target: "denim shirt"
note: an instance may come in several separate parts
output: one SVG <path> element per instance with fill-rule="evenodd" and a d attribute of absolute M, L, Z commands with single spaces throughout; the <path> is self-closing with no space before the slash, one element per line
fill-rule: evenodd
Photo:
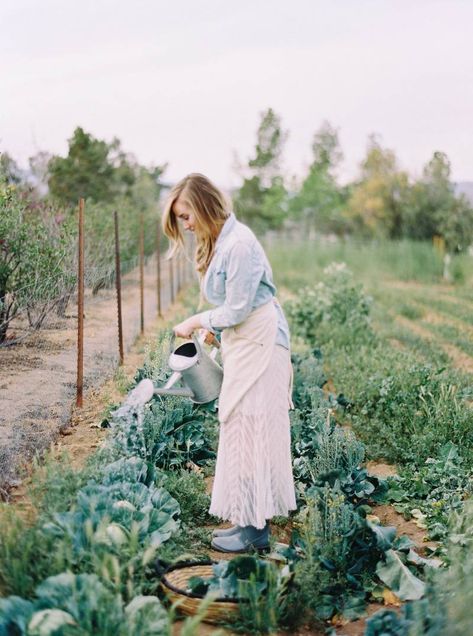
<path fill-rule="evenodd" d="M 217 308 L 201 313 L 201 327 L 214 332 L 237 325 L 244 321 L 252 311 L 275 297 L 276 289 L 272 277 L 272 270 L 263 248 L 250 228 L 238 221 L 233 212 L 225 222 L 216 242 L 214 254 L 201 284 L 203 296 Z M 276 343 L 288 349 L 290 340 L 288 323 L 278 302 L 274 299 L 278 317 L 278 327 Z"/>

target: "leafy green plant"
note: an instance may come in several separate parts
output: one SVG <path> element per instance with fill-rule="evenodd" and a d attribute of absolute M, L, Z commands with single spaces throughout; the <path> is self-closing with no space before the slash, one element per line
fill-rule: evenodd
<path fill-rule="evenodd" d="M 59 575 L 48 578 L 36 588 L 34 601 L 26 601 L 18 597 L 0 598 L 0 633 L 30 636 L 43 636 L 47 634 L 60 634 L 64 636 L 76 634 L 89 634 L 96 633 L 105 636 L 117 635 L 122 636 L 133 633 L 149 636 L 153 634 L 170 634 L 170 622 L 168 614 L 156 597 L 136 596 L 126 607 L 122 598 L 114 593 L 103 584 L 95 574 L 75 574 L 65 572 Z"/>
<path fill-rule="evenodd" d="M 41 527 L 45 517 L 39 517 L 36 523 L 31 524 L 15 511 L 4 504 L 1 509 L 0 560 L 0 586 L 3 593 L 28 597 L 32 595 L 36 586 L 44 579 L 52 575 L 58 574 L 68 567 L 72 559 L 72 547 L 66 543 L 56 541 L 54 537 L 46 537 Z"/>
<path fill-rule="evenodd" d="M 333 329 L 343 325 L 346 342 L 370 339 L 372 334 L 370 323 L 370 309 L 371 299 L 363 293 L 361 286 L 354 282 L 352 275 L 344 263 L 333 263 L 324 270 L 324 280 L 314 287 L 301 290 L 296 299 L 287 302 L 285 306 L 294 334 L 299 336 L 308 344 L 312 346 L 323 344 L 331 337 Z"/>
<path fill-rule="evenodd" d="M 451 442 L 447 442 L 441 449 L 437 458 L 428 458 L 422 466 L 416 467 L 407 467 L 401 470 L 398 476 L 388 478 L 389 489 L 387 495 L 387 499 L 393 502 L 396 510 L 404 514 L 405 518 L 411 518 L 416 513 L 421 513 L 432 539 L 444 540 L 448 537 L 449 523 L 452 512 L 461 510 L 466 500 L 473 495 L 473 480 L 470 469 L 466 468 L 464 458 L 460 455 L 458 447 Z"/>
<path fill-rule="evenodd" d="M 211 409 L 207 406 L 195 406 L 188 400 L 182 398 L 166 397 L 165 400 L 156 399 L 139 411 L 128 411 L 122 415 L 115 414 L 111 423 L 113 434 L 102 455 L 108 461 L 122 457 L 139 457 L 163 470 L 176 469 L 186 466 L 189 462 L 202 465 L 215 458 L 215 452 L 212 447 L 214 436 L 213 429 L 216 419 Z"/>
<path fill-rule="evenodd" d="M 189 524 L 204 524 L 216 519 L 207 513 L 210 506 L 210 497 L 206 491 L 206 485 L 202 474 L 181 469 L 180 471 L 174 471 L 167 473 L 163 484 L 167 491 L 179 502 L 180 508 L 180 517 L 183 522 Z"/>
<path fill-rule="evenodd" d="M 366 379 L 366 383 L 356 398 L 351 416 L 355 429 L 368 443 L 375 455 L 401 463 L 419 463 L 436 456 L 444 444 L 451 441 L 466 451 L 473 448 L 473 412 L 465 404 L 458 387 L 450 383 L 443 369 L 436 369 L 428 365 L 414 365 L 393 375 L 383 376 L 378 373 Z"/>
<path fill-rule="evenodd" d="M 203 577 L 195 576 L 190 578 L 188 582 L 188 591 L 199 596 L 204 596 L 209 592 L 215 594 L 219 598 L 237 599 L 246 596 L 240 592 L 244 592 L 245 586 L 241 583 L 250 581 L 252 577 L 257 584 L 261 594 L 266 590 L 266 573 L 267 569 L 274 566 L 270 562 L 262 560 L 250 555 L 236 557 L 229 561 L 220 561 L 212 566 L 213 574 L 211 577 Z"/>
<path fill-rule="evenodd" d="M 204 464 L 207 460 L 215 458 L 215 452 L 211 447 L 207 438 L 205 421 L 210 411 L 202 407 L 195 407 L 188 401 L 183 401 L 179 406 L 170 408 L 156 401 L 151 406 L 144 419 L 145 436 L 147 437 L 147 446 L 158 467 L 166 469 L 182 466 L 192 462 L 198 465 Z"/>
<path fill-rule="evenodd" d="M 75 275 L 67 259 L 72 255 L 71 248 L 74 231 L 69 223 L 47 223 L 34 207 L 33 202 L 29 201 L 27 193 L 12 186 L 0 185 L 0 345 L 6 340 L 7 332 L 12 320 L 23 310 L 26 314 L 32 328 L 39 329 L 48 313 L 56 307 L 61 299 L 75 287 Z"/>
<path fill-rule="evenodd" d="M 163 488 L 147 487 L 144 483 L 116 482 L 109 485 L 96 484 L 92 483 L 80 490 L 76 504 L 70 512 L 55 513 L 50 522 L 44 525 L 44 531 L 58 538 L 68 538 L 79 558 L 95 546 L 103 544 L 118 551 L 127 543 L 132 532 L 136 539 L 144 548 L 148 546 L 158 546 L 169 538 L 178 528 L 179 505 Z"/>
<path fill-rule="evenodd" d="M 363 636 L 408 636 L 408 623 L 405 619 L 401 617 L 393 610 L 380 610 L 371 617 L 367 619 L 366 629 Z"/>
<path fill-rule="evenodd" d="M 279 570 L 274 563 L 260 559 L 254 556 L 245 555 L 234 558 L 229 561 L 221 561 L 213 565 L 213 577 L 192 577 L 189 581 L 189 591 L 199 596 L 211 594 L 218 598 L 239 599 L 239 617 L 236 621 L 232 621 L 232 630 L 261 633 L 268 633 L 276 629 L 281 618 L 281 611 L 284 604 L 284 598 L 291 575 L 287 567 Z"/>

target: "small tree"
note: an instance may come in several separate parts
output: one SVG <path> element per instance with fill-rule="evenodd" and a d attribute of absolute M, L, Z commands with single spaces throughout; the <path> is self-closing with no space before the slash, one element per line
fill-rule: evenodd
<path fill-rule="evenodd" d="M 11 321 L 22 311 L 26 312 L 32 328 L 37 329 L 41 326 L 46 316 L 56 305 L 67 290 L 75 285 L 75 277 L 65 256 L 69 253 L 71 229 L 66 225 L 51 232 L 36 208 L 30 209 L 27 193 L 17 190 L 15 186 L 0 186 L 0 344 L 5 342 Z"/>
<path fill-rule="evenodd" d="M 280 227 L 287 215 L 287 194 L 280 171 L 280 167 L 283 147 L 288 133 L 282 130 L 280 117 L 270 108 L 261 115 L 261 120 L 257 132 L 257 139 L 254 158 L 250 159 L 246 168 L 242 172 L 246 174 L 240 189 L 234 194 L 234 203 L 238 216 L 256 230 L 262 231 Z"/>
<path fill-rule="evenodd" d="M 322 232 L 343 232 L 344 222 L 341 212 L 344 201 L 344 189 L 338 186 L 334 173 L 343 156 L 340 147 L 337 131 L 328 122 L 324 122 L 314 136 L 312 147 L 313 159 L 306 177 L 302 183 L 300 188 L 290 203 L 290 211 L 293 218 L 301 223 L 304 232 L 308 233 L 312 229 L 317 229 Z"/>
<path fill-rule="evenodd" d="M 9 184 L 13 185 L 20 184 L 23 179 L 23 174 L 17 163 L 8 153 L 4 152 L 0 152 L 0 184 Z"/>
<path fill-rule="evenodd" d="M 450 252 L 460 251 L 470 245 L 473 241 L 473 208 L 463 195 L 455 196 L 453 185 L 450 180 L 451 172 L 451 167 L 447 156 L 441 152 L 435 152 L 432 158 L 425 166 L 421 180 L 414 184 L 409 194 L 409 204 L 405 221 L 405 234 L 411 238 L 431 240 L 436 235 L 444 237 L 447 248 Z"/>
<path fill-rule="evenodd" d="M 121 195 L 128 195 L 135 181 L 135 175 L 132 165 L 132 159 L 125 154 L 121 148 L 120 141 L 116 138 L 110 143 L 95 138 L 78 126 L 69 142 L 69 148 L 67 157 L 54 156 L 48 163 L 49 178 L 48 183 L 51 196 L 62 204 L 69 204 L 76 205 L 80 197 L 87 198 L 97 202 L 108 202 Z"/>
<path fill-rule="evenodd" d="M 345 214 L 353 231 L 367 237 L 389 238 L 393 239 L 401 237 L 403 233 L 404 216 L 409 185 L 407 174 L 399 170 L 396 157 L 393 151 L 382 147 L 375 135 L 371 135 L 369 139 L 367 154 L 361 165 L 361 178 L 353 187 L 346 208 Z"/>

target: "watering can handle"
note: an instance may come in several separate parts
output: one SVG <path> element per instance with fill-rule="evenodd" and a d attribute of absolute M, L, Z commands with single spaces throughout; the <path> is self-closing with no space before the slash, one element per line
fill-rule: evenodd
<path fill-rule="evenodd" d="M 200 355 L 202 348 L 203 344 L 206 343 L 210 345 L 216 349 L 220 349 L 220 343 L 212 332 L 208 332 L 206 336 L 201 336 L 198 338 L 192 333 L 192 339 L 194 342 Z M 212 336 L 209 341 L 209 335 Z"/>
<path fill-rule="evenodd" d="M 199 356 L 202 354 L 202 346 L 206 340 L 206 337 L 202 336 L 199 339 L 193 332 L 192 336 L 192 340 L 194 343 Z M 176 339 L 176 335 L 173 331 L 169 343 L 169 355 L 173 354 Z M 217 348 L 220 348 L 220 343 L 214 336 L 211 345 Z"/>
<path fill-rule="evenodd" d="M 199 339 L 193 332 L 192 336 L 192 340 L 194 343 L 196 347 L 197 352 L 199 356 L 200 358 L 202 354 L 202 346 L 204 339 L 205 338 Z"/>

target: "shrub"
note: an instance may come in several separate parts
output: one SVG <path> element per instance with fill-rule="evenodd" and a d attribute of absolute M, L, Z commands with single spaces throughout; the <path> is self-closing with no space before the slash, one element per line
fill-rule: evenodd
<path fill-rule="evenodd" d="M 56 222 L 50 210 L 48 219 L 43 210 L 31 206 L 26 194 L 16 190 L 14 186 L 0 187 L 0 344 L 5 341 L 8 329 L 13 318 L 22 311 L 26 311 L 31 328 L 39 329 L 46 316 L 75 287 L 75 274 L 69 261 L 73 236 L 73 230 L 69 223 Z"/>
<path fill-rule="evenodd" d="M 285 308 L 292 327 L 293 333 L 303 339 L 310 345 L 322 344 L 333 337 L 334 333 L 338 328 L 343 327 L 343 331 L 338 331 L 338 337 L 349 343 L 353 341 L 363 340 L 371 336 L 370 315 L 371 298 L 365 295 L 360 285 L 355 283 L 351 273 L 344 264 L 334 263 L 324 269 L 324 280 L 313 287 L 309 287 L 300 291 L 297 298 L 286 303 Z"/>

